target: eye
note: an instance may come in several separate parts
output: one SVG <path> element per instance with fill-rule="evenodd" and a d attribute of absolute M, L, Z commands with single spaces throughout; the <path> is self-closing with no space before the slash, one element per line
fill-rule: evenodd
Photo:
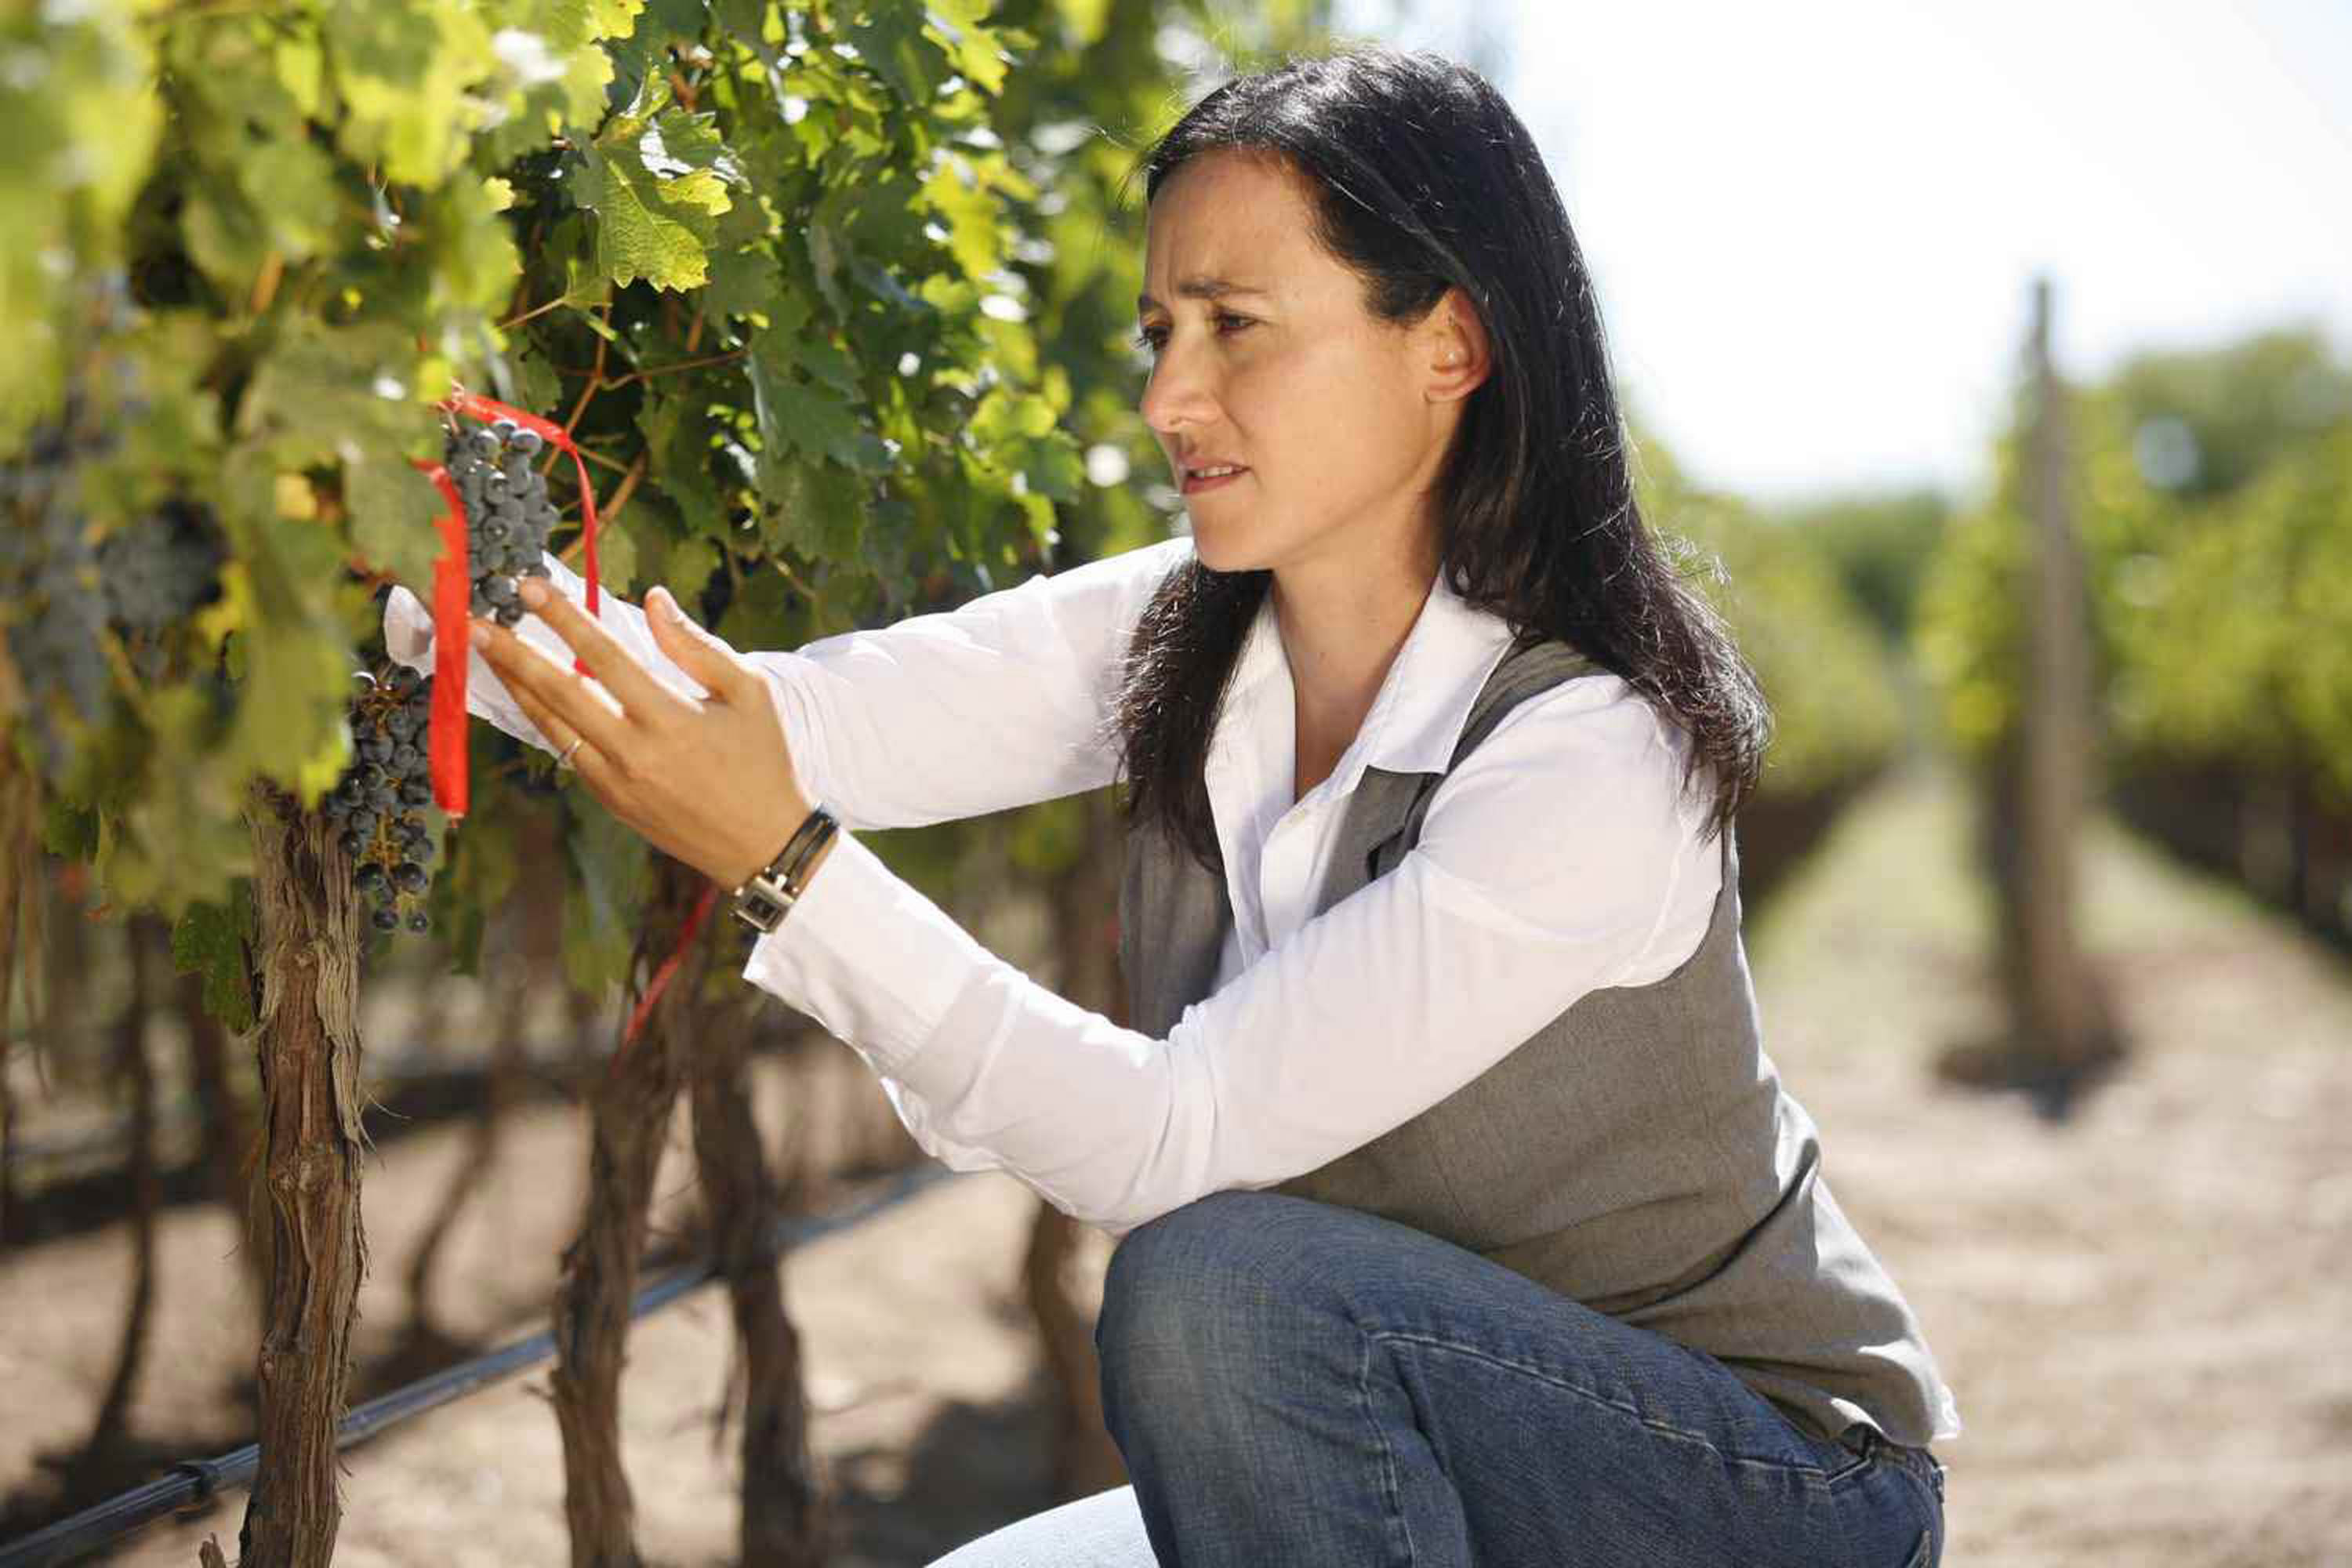
<path fill-rule="evenodd" d="M 1138 331 L 1132 340 L 1136 346 L 1157 353 L 1163 345 L 1166 335 L 1164 328 L 1146 327 Z M 1241 329 L 1255 324 L 1253 319 L 1226 312 L 1219 312 L 1212 318 L 1221 334 L 1230 335 Z"/>

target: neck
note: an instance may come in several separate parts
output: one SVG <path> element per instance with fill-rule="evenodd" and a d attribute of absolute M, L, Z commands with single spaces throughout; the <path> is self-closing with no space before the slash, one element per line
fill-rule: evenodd
<path fill-rule="evenodd" d="M 1272 591 L 1275 614 L 1293 682 L 1300 730 L 1341 744 L 1353 736 L 1427 599 L 1436 571 L 1433 549 L 1401 551 L 1382 558 L 1321 562 L 1277 571 Z"/>

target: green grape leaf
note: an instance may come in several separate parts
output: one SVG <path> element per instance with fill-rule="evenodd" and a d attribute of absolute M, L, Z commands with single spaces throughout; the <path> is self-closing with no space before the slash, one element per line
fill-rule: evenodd
<path fill-rule="evenodd" d="M 119 816 L 101 816 L 100 843 L 92 865 L 110 900 L 125 908 L 154 908 L 176 921 L 193 901 L 225 900 L 230 879 L 253 871 L 252 839 L 242 815 L 246 770 L 209 748 L 215 721 L 206 695 L 195 687 L 165 685 L 148 691 L 144 707 L 149 745 L 142 786 Z M 249 689 L 244 695 L 248 707 L 267 697 Z"/>
<path fill-rule="evenodd" d="M 630 110 L 613 118 L 591 145 L 580 149 L 569 184 L 575 203 L 597 214 L 596 268 L 612 283 L 625 285 L 642 279 L 657 288 L 680 290 L 700 287 L 708 280 L 709 255 L 717 238 L 717 218 L 733 205 L 728 188 L 741 174 L 697 117 L 660 107 L 668 87 L 661 77 L 647 77 Z"/>
<path fill-rule="evenodd" d="M 692 609 L 698 602 L 720 567 L 718 549 L 707 539 L 695 538 L 682 542 L 670 550 L 663 564 L 662 581 L 681 605 Z"/>
<path fill-rule="evenodd" d="M 638 579 L 637 551 L 635 540 L 626 529 L 600 527 L 598 538 L 600 583 L 604 591 L 627 597 L 634 595 Z"/>
<path fill-rule="evenodd" d="M 982 23 L 993 6 L 992 0 L 931 0 L 929 34 L 943 38 L 957 73 L 991 96 L 1001 92 L 1011 63 L 999 39 Z"/>
<path fill-rule="evenodd" d="M 772 551 L 791 551 L 807 559 L 844 563 L 856 562 L 863 544 L 869 504 L 866 486 L 837 464 L 781 458 L 761 464 L 762 492 L 773 510 L 761 535 Z"/>
<path fill-rule="evenodd" d="M 351 681 L 351 653 L 337 595 L 345 577 L 342 545 L 333 531 L 311 521 L 277 517 L 255 501 L 268 495 L 269 468 L 247 450 L 232 455 L 227 474 L 231 501 L 222 515 L 250 596 L 245 623 L 233 641 L 238 699 L 219 750 L 208 755 L 239 778 L 259 773 L 276 780 L 312 805 L 332 783 L 349 752 L 345 717 Z"/>
<path fill-rule="evenodd" d="M 880 439 L 859 423 L 855 405 L 842 394 L 799 378 L 800 350 L 796 344 L 772 329 L 755 337 L 746 359 L 754 395 L 755 413 L 762 444 L 762 487 L 766 488 L 776 459 L 792 451 L 812 458 L 830 458 L 850 468 L 868 472 L 887 471 L 891 460 Z"/>
<path fill-rule="evenodd" d="M 247 943 L 254 919 L 250 882 L 241 878 L 232 883 L 231 898 L 226 904 L 210 900 L 193 901 L 171 931 L 171 948 L 176 972 L 203 975 L 202 1000 L 206 1012 L 231 1032 L 241 1034 L 254 1026 L 254 1000 Z"/>
<path fill-rule="evenodd" d="M 500 215 L 512 205 L 514 191 L 505 181 L 459 179 L 421 200 L 407 226 L 420 247 L 411 264 L 428 268 L 436 294 L 455 309 L 492 312 L 509 297 L 522 268 L 514 239 Z"/>
<path fill-rule="evenodd" d="M 399 184 L 436 185 L 464 161 L 469 133 L 483 122 L 485 105 L 467 89 L 488 72 L 493 58 L 490 30 L 472 6 L 451 0 L 331 0 L 320 20 L 343 109 L 335 124 L 339 143 L 356 161 L 379 167 L 385 181 Z"/>
<path fill-rule="evenodd" d="M 625 976 L 632 958 L 635 931 L 651 883 L 650 852 L 645 841 L 582 790 L 568 796 L 570 821 L 564 847 L 574 874 L 566 891 L 562 942 L 565 969 L 573 986 L 599 996 Z"/>
<path fill-rule="evenodd" d="M 237 430 L 256 455 L 267 455 L 282 472 L 338 462 L 352 453 L 397 457 L 415 447 L 432 427 L 425 410 L 416 400 L 421 360 L 411 336 L 388 324 L 336 329 L 310 319 L 293 328 L 258 364 L 238 410 Z"/>
<path fill-rule="evenodd" d="M 772 314 L 782 286 L 782 271 L 772 253 L 757 247 L 711 257 L 703 298 L 704 309 L 712 316 L 722 320 L 754 313 Z"/>
<path fill-rule="evenodd" d="M 425 474 L 407 463 L 363 458 L 345 465 L 343 485 L 352 542 L 364 560 L 429 601 L 435 563 L 444 552 L 438 522 L 447 509 L 445 497 Z"/>
<path fill-rule="evenodd" d="M 1016 468 L 1031 491 L 1063 502 L 1076 501 L 1082 492 L 1086 466 L 1074 439 L 1058 430 L 1046 438 L 1022 443 Z"/>
<path fill-rule="evenodd" d="M 86 860 L 96 852 L 100 839 L 100 820 L 98 811 L 87 805 L 62 798 L 53 798 L 46 803 L 43 818 L 42 843 L 51 853 L 70 860 Z"/>
<path fill-rule="evenodd" d="M 597 215 L 596 259 L 599 272 L 613 283 L 625 285 L 642 279 L 660 289 L 681 290 L 700 287 L 709 279 L 709 250 L 716 236 L 715 217 L 730 205 L 722 181 L 714 174 L 701 171 L 665 181 L 646 169 L 633 148 L 606 151 L 601 147 L 583 150 L 572 183 L 572 199 Z"/>
<path fill-rule="evenodd" d="M 948 73 L 948 60 L 938 41 L 925 33 L 922 5 L 900 0 L 881 0 L 842 29 L 863 60 L 898 92 L 908 106 L 919 109 L 929 105 Z"/>

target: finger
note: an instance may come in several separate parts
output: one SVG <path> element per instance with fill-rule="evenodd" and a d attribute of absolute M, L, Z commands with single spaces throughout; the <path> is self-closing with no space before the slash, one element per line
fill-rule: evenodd
<path fill-rule="evenodd" d="M 522 712 L 550 741 L 550 720 L 560 728 L 566 742 L 572 735 L 584 736 L 588 744 L 613 755 L 621 755 L 628 735 L 629 717 L 609 695 L 533 645 L 528 644 L 506 629 L 478 620 L 473 626 L 487 633 L 478 649 L 506 686 Z"/>
<path fill-rule="evenodd" d="M 518 689 L 518 705 L 539 731 L 560 766 L 581 772 L 583 778 L 604 795 L 605 754 L 536 698 Z M 583 760 L 592 763 L 592 768 L 582 768 Z"/>
<path fill-rule="evenodd" d="M 565 642 L 630 716 L 649 721 L 688 711 L 685 700 L 660 682 L 567 595 L 558 593 L 539 580 L 525 578 L 521 590 L 524 604 Z"/>
<path fill-rule="evenodd" d="M 666 587 L 656 586 L 646 595 L 647 621 L 660 650 L 707 690 L 725 701 L 740 701 L 754 676 L 729 644 L 690 619 Z"/>

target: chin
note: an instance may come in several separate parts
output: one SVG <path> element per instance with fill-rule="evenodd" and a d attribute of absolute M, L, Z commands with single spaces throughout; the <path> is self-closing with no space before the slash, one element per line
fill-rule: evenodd
<path fill-rule="evenodd" d="M 1221 573 L 1237 573 L 1265 569 L 1266 562 L 1227 535 L 1226 531 L 1213 527 L 1203 532 L 1195 518 L 1191 528 L 1196 559 L 1207 569 Z"/>

